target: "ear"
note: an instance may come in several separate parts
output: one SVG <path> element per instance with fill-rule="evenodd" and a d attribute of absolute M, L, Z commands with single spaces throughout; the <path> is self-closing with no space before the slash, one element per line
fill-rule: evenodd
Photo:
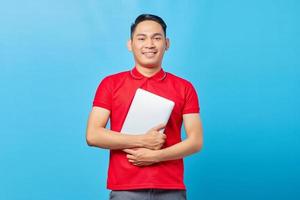
<path fill-rule="evenodd" d="M 166 50 L 165 48 L 166 52 L 170 47 L 170 42 L 169 38 L 166 38 Z"/>
<path fill-rule="evenodd" d="M 132 51 L 132 40 L 130 38 L 127 42 L 127 47 L 129 51 Z"/>

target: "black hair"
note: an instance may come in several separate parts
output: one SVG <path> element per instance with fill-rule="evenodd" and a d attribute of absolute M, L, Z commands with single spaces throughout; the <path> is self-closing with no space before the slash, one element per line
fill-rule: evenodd
<path fill-rule="evenodd" d="M 142 22 L 147 20 L 154 21 L 160 24 L 164 32 L 165 38 L 166 36 L 166 32 L 167 26 L 163 19 L 160 17 L 155 15 L 149 14 L 143 14 L 139 15 L 135 20 L 133 24 L 132 22 L 131 29 L 131 39 L 133 38 L 133 34 L 138 24 Z"/>

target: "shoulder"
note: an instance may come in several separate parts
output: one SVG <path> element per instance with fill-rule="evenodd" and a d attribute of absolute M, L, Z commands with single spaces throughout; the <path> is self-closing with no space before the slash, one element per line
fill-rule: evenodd
<path fill-rule="evenodd" d="M 101 78 L 99 82 L 98 89 L 101 89 L 106 88 L 108 90 L 112 91 L 112 90 L 116 85 L 119 82 L 125 78 L 123 77 L 126 77 L 129 73 L 129 71 L 124 71 L 120 72 L 113 74 L 108 75 L 103 78 Z"/>
<path fill-rule="evenodd" d="M 105 84 L 112 85 L 116 82 L 121 80 L 128 76 L 129 72 L 130 71 L 124 71 L 120 72 L 113 74 L 108 75 L 101 79 L 100 85 L 101 84 Z"/>
<path fill-rule="evenodd" d="M 102 79 L 104 80 L 111 80 L 109 81 L 117 80 L 126 76 L 129 74 L 129 71 L 121 71 L 123 72 L 119 72 L 114 74 L 107 75 L 107 76 Z"/>
<path fill-rule="evenodd" d="M 167 72 L 167 75 L 171 81 L 176 83 L 182 86 L 189 87 L 193 87 L 193 84 L 189 81 L 188 80 L 178 76 L 171 73 Z"/>

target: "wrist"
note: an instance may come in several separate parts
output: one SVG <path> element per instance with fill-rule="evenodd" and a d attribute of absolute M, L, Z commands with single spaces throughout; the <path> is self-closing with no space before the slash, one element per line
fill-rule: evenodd
<path fill-rule="evenodd" d="M 154 157 L 156 157 L 156 161 L 159 162 L 165 161 L 164 160 L 164 151 L 165 153 L 164 149 L 160 149 L 155 151 L 156 152 L 156 156 Z"/>
<path fill-rule="evenodd" d="M 145 147 L 145 143 L 146 144 L 144 139 L 144 135 L 139 135 L 135 136 L 137 137 L 137 147 Z"/>

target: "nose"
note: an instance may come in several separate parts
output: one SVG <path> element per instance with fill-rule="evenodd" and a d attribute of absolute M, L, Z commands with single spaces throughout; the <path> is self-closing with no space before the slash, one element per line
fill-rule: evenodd
<path fill-rule="evenodd" d="M 153 40 L 149 38 L 149 39 L 146 40 L 145 47 L 150 48 L 154 48 L 154 44 Z"/>

